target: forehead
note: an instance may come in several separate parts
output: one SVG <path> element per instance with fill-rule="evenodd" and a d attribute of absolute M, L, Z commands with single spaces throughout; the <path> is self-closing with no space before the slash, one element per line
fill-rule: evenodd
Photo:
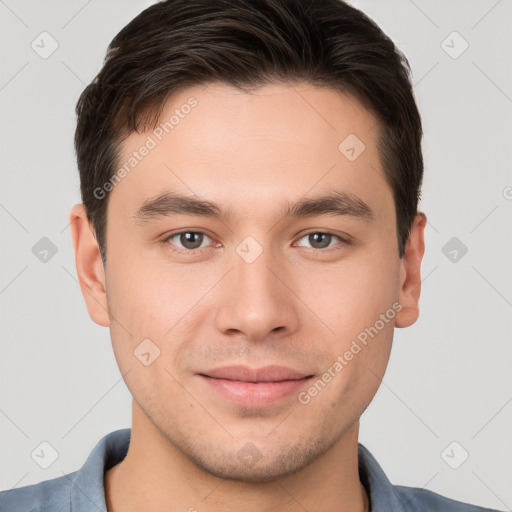
<path fill-rule="evenodd" d="M 245 92 L 226 84 L 214 83 L 181 90 L 167 100 L 155 131 L 130 134 L 121 147 L 118 168 L 126 168 L 125 176 L 111 192 L 113 202 L 121 193 L 134 210 L 146 199 L 171 190 L 186 194 L 195 195 L 237 208 L 236 199 L 241 197 L 247 212 L 258 211 L 267 200 L 279 208 L 283 201 L 290 201 L 309 194 L 315 195 L 334 189 L 344 189 L 373 204 L 378 214 L 383 201 L 389 203 L 391 192 L 385 180 L 377 145 L 380 127 L 377 119 L 353 97 L 331 89 L 314 87 L 307 84 L 283 85 L 266 85 L 251 92 Z"/>

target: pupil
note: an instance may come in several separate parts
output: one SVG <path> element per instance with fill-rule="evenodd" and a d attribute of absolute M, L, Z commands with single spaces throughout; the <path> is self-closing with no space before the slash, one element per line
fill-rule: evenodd
<path fill-rule="evenodd" d="M 201 233 L 191 232 L 186 232 L 181 235 L 182 240 L 181 241 L 184 247 L 191 249 L 195 249 L 199 247 L 200 246 L 202 241 L 201 238 L 199 238 L 199 243 L 197 243 L 197 238 L 202 236 L 202 234 Z M 196 239 L 195 241 L 193 240 Z"/>
<path fill-rule="evenodd" d="M 318 243 L 318 238 L 322 238 L 324 242 L 320 241 L 320 247 L 315 247 L 318 248 L 324 248 L 329 246 L 330 239 L 331 235 L 324 233 L 314 233 L 310 235 L 310 242 L 314 248 L 314 243 Z"/>

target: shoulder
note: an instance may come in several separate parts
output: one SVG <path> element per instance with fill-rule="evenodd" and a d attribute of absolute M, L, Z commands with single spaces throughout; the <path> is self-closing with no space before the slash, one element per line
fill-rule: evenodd
<path fill-rule="evenodd" d="M 359 469 L 360 478 L 370 497 L 371 512 L 386 512 L 390 511 L 405 512 L 500 512 L 494 509 L 480 507 L 448 498 L 429 490 L 422 488 L 401 486 L 392 484 L 375 458 L 365 446 L 359 443 L 358 447 Z"/>
<path fill-rule="evenodd" d="M 93 510 L 98 511 L 105 510 L 104 481 L 104 472 L 122 460 L 127 452 L 131 436 L 131 428 L 114 431 L 104 436 L 96 445 L 81 468 L 75 471 L 56 478 L 46 480 L 38 483 L 0 492 L 0 512 L 66 512 L 70 511 L 79 512 Z"/>
<path fill-rule="evenodd" d="M 70 510 L 71 488 L 73 478 L 76 474 L 76 472 L 60 477 L 43 481 L 33 485 L 29 485 L 0 492 L 0 511 L 5 512 L 64 512 Z"/>
<path fill-rule="evenodd" d="M 486 508 L 469 504 L 451 499 L 426 489 L 401 486 L 393 486 L 395 494 L 403 504 L 403 511 L 420 512 L 431 512 L 435 511 L 450 512 L 499 512 L 494 509 Z"/>

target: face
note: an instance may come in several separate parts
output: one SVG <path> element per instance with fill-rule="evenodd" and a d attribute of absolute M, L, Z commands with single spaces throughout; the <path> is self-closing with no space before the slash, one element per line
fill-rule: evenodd
<path fill-rule="evenodd" d="M 404 269 L 399 259 L 393 193 L 385 181 L 377 146 L 379 126 L 376 118 L 353 98 L 336 91 L 304 85 L 267 85 L 250 94 L 220 83 L 182 90 L 167 102 L 157 131 L 130 135 L 123 144 L 119 164 L 126 170 L 110 192 L 107 217 L 106 302 L 115 357 L 138 409 L 172 445 L 200 467 L 217 476 L 254 481 L 268 480 L 300 470 L 335 445 L 357 422 L 375 394 L 386 367 L 399 312 Z M 191 205 L 190 199 L 209 204 Z"/>

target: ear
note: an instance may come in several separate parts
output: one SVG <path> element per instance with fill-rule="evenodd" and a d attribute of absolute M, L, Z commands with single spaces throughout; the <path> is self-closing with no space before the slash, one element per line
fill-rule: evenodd
<path fill-rule="evenodd" d="M 87 216 L 85 208 L 83 204 L 75 204 L 70 213 L 70 225 L 75 256 L 76 267 L 79 281 L 89 314 L 93 321 L 101 326 L 108 327 L 110 323 L 107 304 L 105 274 L 98 244 L 96 239 L 95 232 Z"/>
<path fill-rule="evenodd" d="M 419 301 L 421 289 L 421 275 L 420 268 L 425 249 L 424 238 L 424 231 L 427 220 L 426 215 L 422 212 L 418 212 L 413 222 L 403 257 L 400 263 L 400 280 L 399 303 L 403 306 L 396 316 L 395 327 L 408 327 L 417 321 L 419 315 Z"/>

